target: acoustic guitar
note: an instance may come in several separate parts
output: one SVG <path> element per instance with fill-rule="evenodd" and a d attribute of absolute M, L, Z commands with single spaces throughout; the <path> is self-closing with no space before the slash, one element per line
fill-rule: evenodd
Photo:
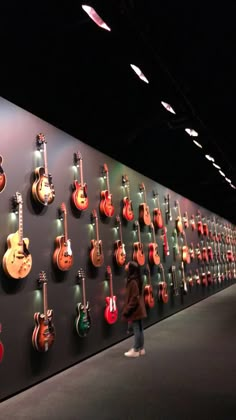
<path fill-rule="evenodd" d="M 5 189 L 7 180 L 6 175 L 6 174 L 3 169 L 2 166 L 3 158 L 0 154 L 0 194 Z"/>
<path fill-rule="evenodd" d="M 117 321 L 118 317 L 117 299 L 115 295 L 113 293 L 113 284 L 111 267 L 107 266 L 106 270 L 106 274 L 109 281 L 110 291 L 110 296 L 106 296 L 105 300 L 106 304 L 104 312 L 104 317 L 108 324 L 113 324 Z"/>
<path fill-rule="evenodd" d="M 128 221 L 132 221 L 134 218 L 134 214 L 133 210 L 132 201 L 130 197 L 130 185 L 129 180 L 127 175 L 123 175 L 122 178 L 122 183 L 126 191 L 126 194 L 123 199 L 123 205 L 122 214 L 125 220 L 126 219 Z"/>
<path fill-rule="evenodd" d="M 152 284 L 151 279 L 150 268 L 148 264 L 147 263 L 146 268 L 147 282 L 148 282 L 144 287 L 144 297 L 145 305 L 150 308 L 153 308 L 155 304 L 155 300 L 154 297 Z"/>
<path fill-rule="evenodd" d="M 154 225 L 151 221 L 150 227 L 152 235 L 152 241 L 153 242 L 149 243 L 149 249 L 148 256 L 150 264 L 155 265 L 159 265 L 160 263 L 160 256 L 158 252 L 158 245 L 156 241 Z"/>
<path fill-rule="evenodd" d="M 47 151 L 46 147 L 47 143 L 45 137 L 42 133 L 39 133 L 36 138 L 36 143 L 40 151 L 43 145 L 43 150 L 44 166 L 37 167 L 35 170 L 35 179 L 32 185 L 32 194 L 35 201 L 40 204 L 46 206 L 50 204 L 54 201 L 55 195 L 55 191 L 54 186 L 52 182 L 52 178 L 51 174 L 49 174 L 48 170 L 47 155 Z"/>
<path fill-rule="evenodd" d="M 61 217 L 63 220 L 63 228 L 64 232 L 63 235 L 57 236 L 55 240 L 55 249 L 53 255 L 53 261 L 54 265 L 56 265 L 58 269 L 62 271 L 66 271 L 70 269 L 73 265 L 74 260 L 71 245 L 71 241 L 68 237 L 67 216 L 67 210 L 64 201 L 61 205 L 60 209 L 60 213 Z"/>
<path fill-rule="evenodd" d="M 168 286 L 165 277 L 165 273 L 164 268 L 162 264 L 160 264 L 161 276 L 161 281 L 159 281 L 158 286 L 158 298 L 161 302 L 166 303 L 167 303 L 169 298 L 168 293 Z"/>
<path fill-rule="evenodd" d="M 144 183 L 141 183 L 139 187 L 141 192 L 143 192 L 143 198 L 144 198 L 143 202 L 139 204 L 139 221 L 141 224 L 150 226 L 151 222 L 151 217 L 149 207 L 147 203 L 146 192 L 145 186 Z"/>
<path fill-rule="evenodd" d="M 77 273 L 77 276 L 82 285 L 82 302 L 79 302 L 76 306 L 76 312 L 77 314 L 75 320 L 75 328 L 78 335 L 83 338 L 83 337 L 87 336 L 91 328 L 91 322 L 90 307 L 89 300 L 88 302 L 86 297 L 85 278 L 85 273 L 83 269 L 84 268 L 80 268 Z"/>
<path fill-rule="evenodd" d="M 107 164 L 104 164 L 103 167 L 103 175 L 106 180 L 107 187 L 108 188 L 100 192 L 100 206 L 99 206 L 101 214 L 107 217 L 112 217 L 114 214 L 114 206 L 112 202 L 112 195 L 110 189 L 109 177 L 109 173 Z"/>
<path fill-rule="evenodd" d="M 122 226 L 121 221 L 119 216 L 116 217 L 117 229 L 118 229 L 120 238 L 119 239 L 115 241 L 114 246 L 115 250 L 114 253 L 114 257 L 116 262 L 118 266 L 122 266 L 125 264 L 126 260 L 126 254 L 125 245 L 123 241 L 122 230 Z"/>
<path fill-rule="evenodd" d="M 94 267 L 100 267 L 102 266 L 104 262 L 104 258 L 102 241 L 99 237 L 98 219 L 96 210 L 94 209 L 92 213 L 92 221 L 94 225 L 95 223 L 96 233 L 96 238 L 91 240 L 91 242 L 90 259 Z"/>
<path fill-rule="evenodd" d="M 87 185 L 84 181 L 83 174 L 83 159 L 81 154 L 78 150 L 78 152 L 74 154 L 74 162 L 76 166 L 77 172 L 77 178 L 78 178 L 78 166 L 79 168 L 80 180 L 79 182 L 76 178 L 73 183 L 72 201 L 75 206 L 79 211 L 83 211 L 87 209 L 89 204 L 89 201 L 87 189 Z"/>
<path fill-rule="evenodd" d="M 135 224 L 135 228 L 137 232 L 138 236 L 138 241 L 133 243 L 133 260 L 137 262 L 138 264 L 138 265 L 142 266 L 145 264 L 145 260 L 144 247 L 142 242 L 141 241 L 140 226 L 138 221 L 136 220 L 134 224 Z"/>
<path fill-rule="evenodd" d="M 45 271 L 41 271 L 39 275 L 39 285 L 43 287 L 43 313 L 37 312 L 34 315 L 35 326 L 33 331 L 32 338 L 32 344 L 35 350 L 39 352 L 47 352 L 52 346 L 55 340 L 55 328 L 53 322 L 53 310 L 48 308 L 47 285 L 47 279 Z"/>
<path fill-rule="evenodd" d="M 2 362 L 4 355 L 4 346 L 1 340 L 0 341 L 0 363 Z M 0 322 L 0 335 L 2 331 L 2 325 Z"/>
<path fill-rule="evenodd" d="M 159 195 L 158 193 L 154 191 L 153 193 L 154 199 L 156 206 L 153 210 L 153 224 L 156 230 L 158 229 L 162 229 L 164 225 L 164 223 L 161 208 L 159 199 Z"/>
<path fill-rule="evenodd" d="M 176 219 L 175 224 L 176 222 L 176 228 L 178 233 L 183 234 L 183 223 L 181 214 L 180 205 L 179 201 L 177 199 L 175 202 L 175 206 L 177 210 L 177 214 L 178 212 Z"/>
<path fill-rule="evenodd" d="M 3 257 L 3 269 L 7 276 L 14 279 L 20 279 L 24 278 L 28 275 L 31 270 L 32 266 L 32 257 L 29 251 L 29 239 L 23 237 L 23 204 L 22 195 L 18 191 L 13 198 L 14 208 L 18 208 L 18 230 L 14 233 L 8 235 L 7 240 L 7 246 L 8 248 Z"/>

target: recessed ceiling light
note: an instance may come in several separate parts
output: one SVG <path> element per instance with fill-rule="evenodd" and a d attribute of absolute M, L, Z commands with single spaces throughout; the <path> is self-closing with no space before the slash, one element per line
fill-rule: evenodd
<path fill-rule="evenodd" d="M 103 20 L 97 13 L 93 7 L 86 5 L 82 5 L 81 7 L 96 24 L 100 27 L 108 31 L 111 31 L 111 29 Z"/>
<path fill-rule="evenodd" d="M 193 137 L 197 137 L 198 136 L 198 132 L 193 129 L 189 128 L 185 128 L 185 130 L 189 135 Z"/>
<path fill-rule="evenodd" d="M 176 113 L 171 105 L 163 101 L 161 101 L 161 103 L 166 110 L 174 114 L 176 114 Z"/>
<path fill-rule="evenodd" d="M 192 142 L 200 148 L 202 148 L 202 145 L 198 142 L 196 140 L 192 140 L 194 141 Z"/>
<path fill-rule="evenodd" d="M 140 69 L 140 68 L 133 64 L 130 64 L 131 67 L 141 80 L 142 80 L 146 83 L 149 83 L 148 79 L 145 77 L 143 73 Z"/>
<path fill-rule="evenodd" d="M 236 186 L 231 183 L 230 186 L 234 189 L 236 189 Z"/>

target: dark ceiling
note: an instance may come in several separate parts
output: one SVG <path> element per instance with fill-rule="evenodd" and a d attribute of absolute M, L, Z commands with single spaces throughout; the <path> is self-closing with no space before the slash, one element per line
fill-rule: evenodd
<path fill-rule="evenodd" d="M 67 1 L 63 6 L 54 1 L 28 2 L 23 0 L 2 2 L 0 8 L 1 64 L 1 96 L 11 101 L 52 124 L 164 185 L 236 223 L 236 191 L 204 156 L 207 152 L 214 158 L 228 178 L 236 185 L 236 157 L 234 151 L 234 131 L 235 111 L 234 100 L 236 92 L 235 25 L 236 5 L 234 1 L 208 7 L 205 2 L 175 2 L 168 0 L 160 3 L 155 0 L 133 0 Z M 82 8 L 82 4 L 91 5 L 110 27 L 110 32 L 100 28 L 91 20 Z M 198 148 L 185 131 L 186 126 L 199 132 L 198 141 L 203 145 L 203 149 Z M 131 68 L 130 63 L 139 67 L 149 81 L 149 85 L 139 79 Z M 177 114 L 170 114 L 161 104 L 161 100 L 171 104 Z"/>

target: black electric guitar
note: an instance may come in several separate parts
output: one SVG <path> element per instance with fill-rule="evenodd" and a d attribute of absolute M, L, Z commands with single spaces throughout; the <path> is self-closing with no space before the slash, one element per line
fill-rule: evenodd
<path fill-rule="evenodd" d="M 0 154 L 0 194 L 5 188 L 7 180 L 6 175 L 2 167 L 3 158 Z"/>
<path fill-rule="evenodd" d="M 114 248 L 115 246 L 114 257 L 116 262 L 118 266 L 122 266 L 125 264 L 126 260 L 126 254 L 125 245 L 123 241 L 122 230 L 122 226 L 121 221 L 119 216 L 116 217 L 117 229 L 118 229 L 120 238 L 119 239 L 115 241 Z"/>
<path fill-rule="evenodd" d="M 48 309 L 47 286 L 47 282 L 46 273 L 42 270 L 39 275 L 39 285 L 42 285 L 43 289 L 43 309 L 44 307 L 43 313 L 37 312 L 34 315 L 35 326 L 33 331 L 32 338 L 32 344 L 35 350 L 42 352 L 46 352 L 50 349 L 53 344 L 55 340 L 55 328 L 53 322 L 53 309 Z"/>
<path fill-rule="evenodd" d="M 47 144 L 45 137 L 42 133 L 39 133 L 36 138 L 37 145 L 40 150 L 43 145 L 44 166 L 37 167 L 35 170 L 35 179 L 32 186 L 32 194 L 35 201 L 40 204 L 46 206 L 50 204 L 54 201 L 55 195 L 55 191 L 54 186 L 52 182 L 52 175 L 48 173 L 47 155 L 46 143 Z"/>
<path fill-rule="evenodd" d="M 77 172 L 78 172 L 78 167 L 79 165 L 80 179 L 80 183 L 76 178 L 73 183 L 72 201 L 75 206 L 78 210 L 83 211 L 87 209 L 89 204 L 89 202 L 87 190 L 87 185 L 84 181 L 83 176 L 83 161 L 82 156 L 80 152 L 78 152 L 74 154 L 74 163 L 76 164 Z M 78 177 L 78 173 L 77 174 L 77 179 Z"/>
<path fill-rule="evenodd" d="M 76 315 L 75 322 L 75 326 L 77 334 L 81 337 L 83 337 L 87 336 L 91 328 L 91 324 L 90 307 L 89 302 L 88 302 L 86 297 L 85 282 L 85 275 L 84 271 L 81 267 L 77 272 L 77 276 L 79 280 L 82 284 L 82 302 L 78 303 L 76 307 L 77 317 Z"/>
<path fill-rule="evenodd" d="M 8 235 L 7 240 L 7 244 L 8 248 L 3 257 L 3 268 L 7 276 L 14 279 L 20 279 L 24 278 L 28 275 L 31 270 L 32 266 L 32 257 L 29 251 L 29 239 L 23 237 L 23 204 L 22 195 L 18 191 L 13 198 L 14 208 L 18 207 L 18 230 L 14 233 Z"/>

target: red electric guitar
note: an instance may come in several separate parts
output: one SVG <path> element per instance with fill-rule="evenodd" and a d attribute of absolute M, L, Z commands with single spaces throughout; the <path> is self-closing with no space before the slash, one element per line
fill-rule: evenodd
<path fill-rule="evenodd" d="M 107 266 L 106 270 L 106 274 L 108 278 L 110 287 L 110 296 L 105 297 L 106 305 L 104 312 L 104 317 L 108 324 L 113 324 L 117 321 L 118 317 L 118 311 L 116 301 L 117 300 L 115 295 L 113 293 L 113 284 L 111 267 L 109 266 Z"/>
<path fill-rule="evenodd" d="M 182 260 L 184 263 L 189 264 L 190 262 L 190 256 L 189 249 L 187 243 L 186 233 L 187 232 L 183 231 L 183 235 L 185 243 L 184 244 L 182 247 Z"/>
<path fill-rule="evenodd" d="M 3 158 L 0 154 L 0 193 L 5 189 L 7 178 L 6 180 L 6 175 L 2 167 Z"/>
<path fill-rule="evenodd" d="M 160 282 L 159 280 L 158 287 L 158 299 L 164 303 L 167 303 L 168 301 L 168 288 L 167 283 L 165 279 L 165 275 L 164 268 L 162 264 L 160 264 L 161 276 L 162 278 Z"/>
<path fill-rule="evenodd" d="M 134 214 L 133 210 L 132 201 L 130 197 L 130 184 L 127 175 L 123 175 L 122 178 L 122 183 L 126 191 L 126 195 L 123 199 L 123 206 L 122 213 L 124 218 L 128 221 L 132 221 L 134 218 Z"/>
<path fill-rule="evenodd" d="M 194 214 L 192 214 L 190 219 L 190 223 L 192 231 L 196 230 L 196 224 Z"/>
<path fill-rule="evenodd" d="M 203 224 L 201 214 L 201 213 L 198 209 L 197 214 L 197 227 L 198 233 L 199 235 L 203 235 Z"/>
<path fill-rule="evenodd" d="M 0 363 L 2 362 L 4 355 L 4 346 L 1 340 L 0 341 Z M 0 322 L 0 335 L 2 331 L 2 325 Z"/>
<path fill-rule="evenodd" d="M 178 214 L 176 218 L 176 226 L 177 232 L 183 234 L 183 225 L 181 213 L 179 201 L 177 200 L 176 199 L 175 206 L 177 210 Z"/>
<path fill-rule="evenodd" d="M 155 304 L 154 296 L 153 293 L 153 289 L 151 281 L 150 268 L 148 264 L 146 266 L 146 271 L 148 283 L 144 287 L 144 297 L 145 305 L 149 307 L 149 308 L 153 308 Z"/>
<path fill-rule="evenodd" d="M 100 206 L 99 206 L 101 214 L 107 217 L 112 217 L 114 214 L 114 207 L 112 201 L 112 195 L 110 191 L 109 174 L 108 167 L 106 163 L 103 166 L 103 173 L 105 180 L 106 178 L 107 189 L 101 191 L 100 196 Z"/>
<path fill-rule="evenodd" d="M 47 143 L 44 135 L 41 133 L 37 135 L 36 140 L 38 148 L 41 150 L 43 144 L 44 166 L 36 167 L 35 172 L 35 179 L 32 185 L 32 194 L 35 201 L 42 205 L 46 206 L 50 204 L 54 201 L 55 195 L 55 191 L 54 186 L 52 183 L 52 176 L 48 173 L 47 154 L 46 145 Z"/>
<path fill-rule="evenodd" d="M 162 231 L 162 236 L 161 236 L 163 240 L 163 247 L 164 257 L 169 256 L 170 252 L 169 254 L 169 247 L 167 235 L 167 228 L 165 225 Z"/>
<path fill-rule="evenodd" d="M 182 218 L 183 224 L 184 224 L 184 228 L 187 229 L 189 226 L 188 213 L 186 212 L 188 211 L 184 212 L 184 214 Z"/>
<path fill-rule="evenodd" d="M 78 177 L 78 168 L 79 166 L 80 179 L 80 183 L 76 178 L 73 183 L 72 201 L 75 206 L 78 210 L 83 211 L 87 209 L 89 204 L 89 201 L 87 191 L 87 185 L 84 181 L 83 176 L 83 161 L 82 156 L 80 152 L 78 152 L 74 154 L 74 162 L 76 166 L 77 170 L 77 179 Z"/>
<path fill-rule="evenodd" d="M 147 203 L 146 192 L 145 186 L 144 183 L 141 183 L 139 187 L 141 192 L 143 192 L 144 199 L 142 203 L 139 204 L 139 220 L 141 224 L 150 226 L 151 222 L 151 217 L 149 207 Z"/>
<path fill-rule="evenodd" d="M 137 231 L 138 237 L 138 241 L 133 243 L 133 260 L 137 262 L 140 266 L 143 266 L 145 263 L 145 257 L 143 243 L 141 242 L 140 227 L 139 223 L 136 219 L 135 223 L 135 227 Z"/>
<path fill-rule="evenodd" d="M 125 245 L 123 241 L 122 232 L 122 226 L 121 221 L 119 216 L 117 216 L 116 219 L 117 224 L 117 228 L 119 232 L 120 237 L 117 241 L 116 239 L 114 246 L 115 248 L 114 254 L 115 260 L 118 266 L 122 266 L 125 264 L 126 260 L 126 256 Z"/>
<path fill-rule="evenodd" d="M 153 210 L 153 224 L 156 230 L 158 229 L 162 229 L 164 225 L 162 213 L 160 205 L 159 196 L 159 194 L 155 192 L 153 192 L 154 198 L 156 205 L 156 206 Z"/>
<path fill-rule="evenodd" d="M 91 240 L 91 244 L 90 259 L 94 267 L 100 267 L 103 265 L 104 261 L 104 257 L 103 250 L 102 241 L 99 237 L 98 219 L 96 210 L 94 209 L 92 213 L 92 222 L 95 223 L 96 231 L 96 238 Z"/>
<path fill-rule="evenodd" d="M 148 255 L 150 264 L 155 265 L 159 265 L 160 263 L 160 257 L 158 251 L 158 245 L 156 241 L 155 235 L 155 231 L 153 223 L 151 221 L 150 228 L 152 232 L 152 237 L 153 241 L 150 243 L 149 244 L 149 251 Z"/>
<path fill-rule="evenodd" d="M 42 352 L 47 352 L 53 344 L 55 340 L 55 330 L 53 322 L 53 309 L 48 309 L 47 288 L 47 282 L 46 273 L 42 270 L 39 275 L 39 284 L 43 286 L 43 306 L 44 310 L 43 313 L 37 312 L 34 315 L 35 326 L 33 331 L 32 338 L 32 344 L 35 350 Z"/>
<path fill-rule="evenodd" d="M 203 235 L 207 236 L 208 238 L 209 234 L 209 230 L 207 221 L 205 217 L 203 219 L 203 225 L 202 223 L 203 231 Z"/>
<path fill-rule="evenodd" d="M 62 215 L 64 224 L 64 234 L 60 236 L 57 236 L 55 240 L 55 249 L 53 255 L 53 262 L 57 267 L 58 269 L 62 271 L 66 271 L 70 269 L 73 265 L 74 260 L 71 245 L 71 241 L 68 237 L 67 218 L 67 210 L 64 201 L 61 205 L 60 210 L 60 214 Z"/>

